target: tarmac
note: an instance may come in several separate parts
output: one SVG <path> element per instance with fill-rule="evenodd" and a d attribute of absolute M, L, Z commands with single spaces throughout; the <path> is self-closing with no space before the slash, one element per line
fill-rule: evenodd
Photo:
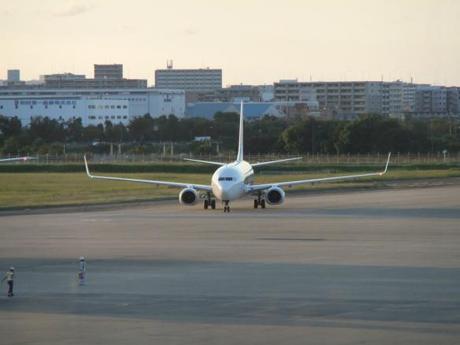
<path fill-rule="evenodd" d="M 5 272 L 11 264 L 16 267 L 15 297 L 7 298 L 5 283 L 0 298 L 0 344 L 7 344 L 354 344 L 460 344 L 460 186 L 429 188 L 291 195 L 282 206 L 254 210 L 250 198 L 233 203 L 231 214 L 224 213 L 221 208 L 204 211 L 201 205 L 187 207 L 167 202 L 90 212 L 76 212 L 4 216 L 0 218 L 0 268 Z M 77 277 L 79 256 L 87 257 L 87 284 L 79 287 Z"/>

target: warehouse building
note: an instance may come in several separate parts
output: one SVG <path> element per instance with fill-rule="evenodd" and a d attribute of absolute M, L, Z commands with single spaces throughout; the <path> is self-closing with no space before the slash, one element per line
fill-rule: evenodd
<path fill-rule="evenodd" d="M 91 125 L 103 124 L 107 121 L 114 123 L 121 123 L 127 125 L 133 118 L 149 114 L 153 117 L 158 117 L 162 115 L 174 115 L 180 118 L 185 115 L 185 92 L 178 90 L 158 90 L 154 88 L 137 89 L 50 89 L 41 87 L 29 88 L 22 88 L 0 87 L 0 114 L 6 116 L 17 117 L 26 125 L 30 122 L 31 118 L 41 116 L 65 121 L 74 118 L 81 118 L 83 125 Z"/>

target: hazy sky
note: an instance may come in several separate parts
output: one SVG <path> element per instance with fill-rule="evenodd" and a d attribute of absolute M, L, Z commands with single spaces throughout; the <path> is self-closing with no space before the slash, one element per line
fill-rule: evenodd
<path fill-rule="evenodd" d="M 150 85 L 154 80 L 154 69 L 166 67 L 166 59 L 173 59 L 176 68 L 195 68 L 204 67 L 223 68 L 224 85 L 243 83 L 271 83 L 279 79 L 320 80 L 380 80 L 409 79 L 412 75 L 415 81 L 460 86 L 460 0 L 227 0 L 0 0 L 0 79 L 6 79 L 6 69 L 21 68 L 22 79 L 37 79 L 40 74 L 68 72 L 85 74 L 92 78 L 94 63 L 124 63 L 125 78 L 147 78 Z"/>

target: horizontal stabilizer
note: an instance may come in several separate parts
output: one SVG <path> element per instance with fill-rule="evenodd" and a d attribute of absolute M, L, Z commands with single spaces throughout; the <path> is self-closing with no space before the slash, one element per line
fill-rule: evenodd
<path fill-rule="evenodd" d="M 275 164 L 289 161 L 300 160 L 303 158 L 301 157 L 294 157 L 296 158 L 291 158 L 278 160 L 263 162 L 258 162 L 250 165 L 254 166 L 252 167 L 257 167 L 267 165 Z"/>
<path fill-rule="evenodd" d="M 184 160 L 188 161 L 201 163 L 215 165 L 222 166 L 227 164 L 225 163 L 212 161 L 200 160 L 196 159 L 192 159 L 184 158 Z"/>

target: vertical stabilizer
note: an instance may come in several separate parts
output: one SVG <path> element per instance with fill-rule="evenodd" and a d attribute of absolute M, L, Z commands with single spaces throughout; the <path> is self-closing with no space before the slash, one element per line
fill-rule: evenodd
<path fill-rule="evenodd" d="M 243 105 L 243 101 L 241 101 L 240 110 L 240 115 L 239 134 L 238 152 L 237 157 L 237 162 L 239 162 L 243 160 L 243 128 L 244 122 Z"/>

